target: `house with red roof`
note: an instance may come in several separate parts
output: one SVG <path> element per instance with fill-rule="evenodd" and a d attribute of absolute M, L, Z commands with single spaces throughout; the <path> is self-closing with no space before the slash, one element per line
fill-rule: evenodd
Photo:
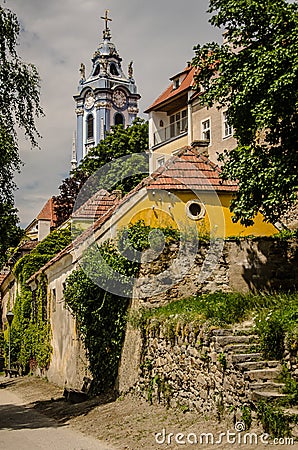
<path fill-rule="evenodd" d="M 37 240 L 38 242 L 42 240 L 55 228 L 56 216 L 54 206 L 54 199 L 52 196 L 45 204 L 39 213 L 25 229 L 25 233 L 28 238 L 32 240 Z"/>
<path fill-rule="evenodd" d="M 194 90 L 194 77 L 196 69 L 189 64 L 184 70 L 170 78 L 171 83 L 169 85 L 146 110 L 145 112 L 149 114 L 149 138 L 150 160 L 150 173 L 161 165 L 178 150 L 197 141 L 204 141 L 208 142 L 208 154 L 211 161 L 217 163 L 217 153 L 222 153 L 225 149 L 230 150 L 236 147 L 236 141 L 233 136 L 233 131 L 227 120 L 227 108 L 218 109 L 216 105 L 210 108 L 200 105 L 200 92 Z"/>

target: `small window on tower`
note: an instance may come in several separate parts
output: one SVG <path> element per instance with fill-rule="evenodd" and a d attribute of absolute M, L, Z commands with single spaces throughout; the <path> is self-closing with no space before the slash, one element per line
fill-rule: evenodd
<path fill-rule="evenodd" d="M 115 64 L 113 63 L 111 63 L 110 67 L 110 71 L 111 75 L 119 76 L 119 73 Z"/>
<path fill-rule="evenodd" d="M 116 113 L 115 116 L 114 121 L 115 125 L 124 125 L 124 118 L 122 114 L 120 113 Z"/>
<path fill-rule="evenodd" d="M 94 136 L 94 119 L 92 114 L 89 114 L 87 118 L 87 139 L 92 139 Z"/>
<path fill-rule="evenodd" d="M 93 75 L 93 76 L 97 76 L 100 72 L 100 64 L 98 64 L 95 69 Z"/>

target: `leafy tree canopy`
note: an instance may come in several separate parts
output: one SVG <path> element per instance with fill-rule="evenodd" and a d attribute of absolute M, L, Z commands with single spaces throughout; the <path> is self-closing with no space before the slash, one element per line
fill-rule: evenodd
<path fill-rule="evenodd" d="M 238 143 L 234 150 L 221 156 L 223 163 L 223 177 L 239 181 L 239 191 L 231 205 L 235 221 L 240 219 L 241 223 L 249 225 L 260 208 L 268 220 L 276 221 L 295 199 L 298 183 L 297 127 L 298 55 L 297 49 L 298 35 L 297 5 L 283 0 L 210 0 L 208 12 L 215 13 L 210 20 L 211 24 L 224 30 L 224 44 L 211 43 L 195 46 L 195 56 L 192 62 L 197 69 L 195 89 L 200 90 L 202 103 L 208 106 L 216 105 L 228 108 L 228 117 Z"/>
<path fill-rule="evenodd" d="M 58 224 L 63 223 L 71 215 L 77 196 L 87 179 L 105 165 L 106 169 L 93 181 L 94 187 L 89 182 L 88 195 L 90 195 L 103 187 L 108 190 L 109 185 L 114 189 L 119 189 L 125 194 L 138 184 L 141 179 L 148 174 L 148 161 L 141 155 L 148 150 L 148 123 L 139 118 L 134 121 L 132 125 L 126 128 L 121 125 L 114 126 L 108 134 L 106 138 L 100 141 L 98 145 L 90 150 L 77 169 L 73 171 L 72 176 L 64 180 L 59 188 L 60 192 L 59 196 L 55 197 L 55 210 Z M 133 158 L 124 161 L 119 159 L 127 155 L 134 155 Z M 133 172 L 138 174 L 130 176 Z"/>
<path fill-rule="evenodd" d="M 5 253 L 7 248 L 15 245 L 20 233 L 14 202 L 13 194 L 16 187 L 14 181 L 14 172 L 20 170 L 21 164 L 18 145 L 17 133 L 19 129 L 23 130 L 33 147 L 37 147 L 37 139 L 39 135 L 35 125 L 35 117 L 44 114 L 39 104 L 39 78 L 36 68 L 31 64 L 26 64 L 21 60 L 16 51 L 17 42 L 20 29 L 16 15 L 11 11 L 0 6 L 0 155 L 0 207 L 1 211 L 0 220 L 0 265 L 5 259 Z"/>

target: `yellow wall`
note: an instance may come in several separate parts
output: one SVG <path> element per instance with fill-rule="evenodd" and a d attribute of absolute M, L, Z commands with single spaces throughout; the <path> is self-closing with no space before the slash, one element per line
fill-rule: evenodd
<path fill-rule="evenodd" d="M 167 159 L 172 156 L 173 152 L 174 152 L 188 145 L 188 139 L 187 135 L 182 136 L 184 137 L 180 137 L 162 145 L 159 147 L 155 148 L 153 153 L 151 155 L 152 160 L 151 163 L 152 167 L 152 171 L 156 170 L 158 166 L 157 160 L 162 156 L 165 155 Z"/>
<path fill-rule="evenodd" d="M 268 236 L 277 233 L 277 229 L 272 225 L 264 221 L 260 212 L 256 217 L 254 226 L 245 227 L 239 223 L 233 223 L 232 219 L 232 215 L 229 210 L 229 205 L 231 198 L 231 194 L 200 193 L 196 196 L 194 192 L 189 191 L 185 192 L 178 192 L 156 191 L 155 192 L 149 191 L 147 195 L 141 200 L 132 206 L 120 219 L 118 223 L 118 228 L 126 225 L 131 222 L 134 223 L 141 219 L 145 221 L 146 225 L 157 227 L 171 226 L 182 230 L 191 230 L 196 226 L 200 233 L 211 235 L 215 237 L 246 236 L 250 235 L 259 236 Z M 187 217 L 185 204 L 189 201 L 194 199 L 198 200 L 205 205 L 206 213 L 204 218 L 195 221 Z"/>

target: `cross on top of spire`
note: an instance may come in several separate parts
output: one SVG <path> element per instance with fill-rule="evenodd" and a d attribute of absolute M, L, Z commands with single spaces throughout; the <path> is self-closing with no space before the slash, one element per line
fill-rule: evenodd
<path fill-rule="evenodd" d="M 108 26 L 108 22 L 111 21 L 112 21 L 112 19 L 108 17 L 109 10 L 105 10 L 105 16 L 101 16 L 101 20 L 102 18 L 105 22 L 105 28 L 103 32 L 104 38 L 110 38 L 110 31 Z"/>

